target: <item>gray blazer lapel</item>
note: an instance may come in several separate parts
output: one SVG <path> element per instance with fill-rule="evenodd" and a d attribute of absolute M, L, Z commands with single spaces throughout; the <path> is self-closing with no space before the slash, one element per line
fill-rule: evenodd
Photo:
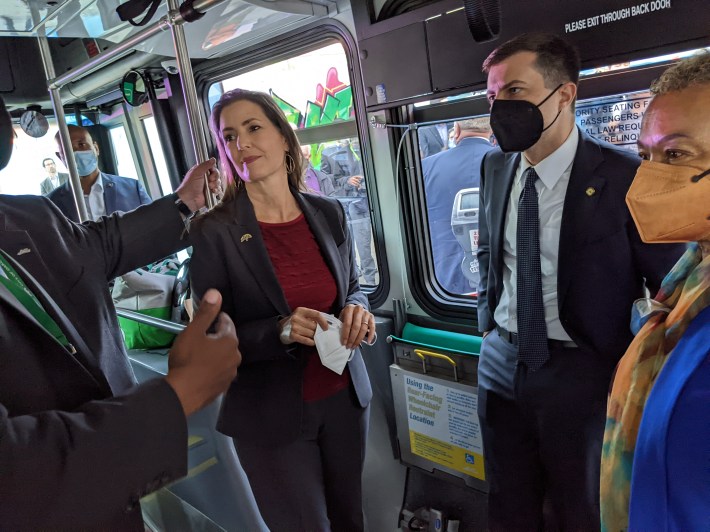
<path fill-rule="evenodd" d="M 597 168 L 604 160 L 601 150 L 595 142 L 580 131 L 580 138 L 565 198 L 561 223 L 558 257 L 558 308 L 561 309 L 575 269 L 575 257 L 579 255 L 577 251 L 586 244 L 592 219 L 606 183 L 605 177 L 595 174 Z"/>
<path fill-rule="evenodd" d="M 491 263 L 496 272 L 503 272 L 503 253 L 505 237 L 505 221 L 515 174 L 520 160 L 521 154 L 507 156 L 504 165 L 497 167 L 494 171 L 487 188 L 490 192 L 490 202 L 492 226 L 489 231 L 492 236 L 490 240 Z M 497 280 L 496 294 L 502 294 L 503 275 L 499 273 Z"/>
<path fill-rule="evenodd" d="M 254 213 L 253 207 L 245 190 L 241 190 L 233 204 L 233 208 L 231 212 L 235 225 L 230 224 L 226 225 L 234 243 L 235 248 L 249 269 L 253 277 L 281 315 L 289 315 L 291 311 L 277 277 L 263 240 L 259 226 Z"/>
<path fill-rule="evenodd" d="M 336 282 L 338 297 L 338 306 L 342 308 L 348 291 L 348 279 L 345 266 L 342 261 L 333 237 L 333 233 L 330 225 L 323 211 L 319 209 L 308 201 L 308 196 L 298 193 L 294 193 L 296 198 L 312 231 L 319 246 L 325 261 L 334 277 Z"/>

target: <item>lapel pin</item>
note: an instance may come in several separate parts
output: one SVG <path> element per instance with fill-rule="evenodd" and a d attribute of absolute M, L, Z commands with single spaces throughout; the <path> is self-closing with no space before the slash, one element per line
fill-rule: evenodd
<path fill-rule="evenodd" d="M 596 189 L 592 187 L 590 187 L 586 189 L 586 195 L 589 197 L 593 196 L 596 192 Z"/>
<path fill-rule="evenodd" d="M 246 234 L 245 234 L 241 237 L 240 242 L 242 243 L 251 239 L 252 237 L 252 235 L 248 233 Z"/>
<path fill-rule="evenodd" d="M 24 248 L 20 250 L 19 250 L 17 254 L 15 255 L 20 256 L 31 252 L 32 251 L 28 248 Z"/>

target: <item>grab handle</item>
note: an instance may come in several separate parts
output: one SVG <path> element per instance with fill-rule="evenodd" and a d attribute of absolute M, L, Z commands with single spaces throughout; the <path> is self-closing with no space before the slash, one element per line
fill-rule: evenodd
<path fill-rule="evenodd" d="M 426 357 L 438 358 L 444 360 L 453 366 L 453 370 L 454 376 L 454 380 L 458 383 L 458 374 L 457 365 L 455 361 L 448 356 L 438 353 L 430 351 L 419 349 L 414 349 L 414 353 L 422 360 L 423 373 L 427 374 L 426 361 Z"/>

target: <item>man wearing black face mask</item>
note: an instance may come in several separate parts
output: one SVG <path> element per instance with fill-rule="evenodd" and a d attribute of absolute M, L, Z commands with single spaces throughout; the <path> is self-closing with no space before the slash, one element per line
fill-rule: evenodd
<path fill-rule="evenodd" d="M 652 246 L 642 243 L 625 204 L 625 196 L 640 162 L 633 154 L 596 141 L 574 126 L 574 107 L 580 63 L 577 51 L 557 36 L 546 34 L 526 34 L 500 45 L 484 62 L 491 108 L 491 126 L 501 149 L 488 152 L 482 164 L 479 251 L 481 274 L 478 307 L 479 329 L 485 334 L 479 364 L 479 405 L 489 481 L 489 529 L 494 530 L 599 530 L 599 464 L 604 427 L 606 395 L 614 367 L 630 341 L 629 310 L 634 300 L 644 296 L 645 284 L 654 294 L 667 271 L 683 251 L 679 245 Z"/>

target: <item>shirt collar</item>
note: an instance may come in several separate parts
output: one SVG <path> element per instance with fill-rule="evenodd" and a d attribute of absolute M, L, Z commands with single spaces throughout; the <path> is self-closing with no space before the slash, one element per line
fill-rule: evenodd
<path fill-rule="evenodd" d="M 564 173 L 569 171 L 573 163 L 576 153 L 579 140 L 579 134 L 578 129 L 575 125 L 563 144 L 547 157 L 534 166 L 535 170 L 544 186 L 548 189 L 552 189 L 557 183 Z M 523 154 L 521 158 L 520 173 L 517 179 L 521 179 L 527 169 L 532 166 Z"/>
<path fill-rule="evenodd" d="M 457 146 L 464 142 L 479 141 L 489 145 L 491 144 L 489 139 L 479 136 L 468 136 L 466 137 L 462 137 L 459 141 L 457 145 Z"/>
<path fill-rule="evenodd" d="M 99 172 L 97 179 L 92 186 L 89 194 L 94 193 L 103 193 L 104 189 L 102 176 L 102 172 Z"/>
<path fill-rule="evenodd" d="M 102 174 L 100 171 L 96 181 L 95 182 L 92 186 L 92 191 L 94 190 L 98 190 L 99 192 L 103 192 L 104 186 L 103 188 L 103 183 Z"/>

